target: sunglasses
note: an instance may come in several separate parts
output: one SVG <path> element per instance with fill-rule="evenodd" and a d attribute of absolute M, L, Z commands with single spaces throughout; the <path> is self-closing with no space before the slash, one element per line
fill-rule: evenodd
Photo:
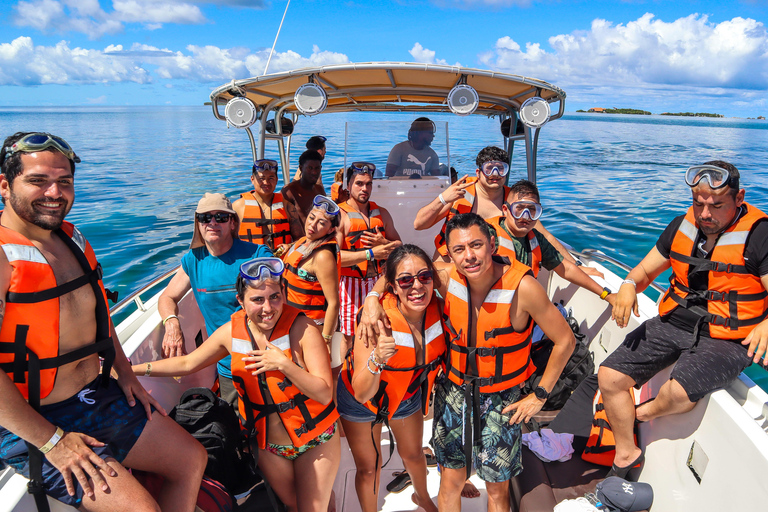
<path fill-rule="evenodd" d="M 278 167 L 277 161 L 269 159 L 264 159 L 258 160 L 253 164 L 253 172 L 255 173 L 261 171 L 277 171 Z"/>
<path fill-rule="evenodd" d="M 313 207 L 316 208 L 324 209 L 327 214 L 335 216 L 339 214 L 340 209 L 338 205 L 332 200 L 325 196 L 321 195 L 316 195 L 313 201 Z"/>
<path fill-rule="evenodd" d="M 699 184 L 702 180 L 706 181 L 711 189 L 716 190 L 730 185 L 733 188 L 738 189 L 738 179 L 731 176 L 728 170 L 711 165 L 701 165 L 691 167 L 686 171 L 685 178 L 686 184 L 690 187 L 694 187 Z"/>
<path fill-rule="evenodd" d="M 490 177 L 495 173 L 498 177 L 503 177 L 507 175 L 509 171 L 509 164 L 505 162 L 491 161 L 482 164 L 481 169 L 483 173 L 488 177 Z"/>
<path fill-rule="evenodd" d="M 395 279 L 400 288 L 404 289 L 408 289 L 412 287 L 416 279 L 423 284 L 428 284 L 432 282 L 433 278 L 433 274 L 431 270 L 423 270 L 416 275 L 406 275 Z"/>
<path fill-rule="evenodd" d="M 512 215 L 515 219 L 520 219 L 526 216 L 531 220 L 538 220 L 543 212 L 543 207 L 538 203 L 530 201 L 515 201 L 517 202 L 510 203 L 506 202 L 504 203 Z"/>
<path fill-rule="evenodd" d="M 240 276 L 250 281 L 259 281 L 271 277 L 276 278 L 282 275 L 284 269 L 284 265 L 281 259 L 272 257 L 258 258 L 243 263 L 240 267 Z"/>
<path fill-rule="evenodd" d="M 63 154 L 70 160 L 76 163 L 80 163 L 81 161 L 69 144 L 60 137 L 42 133 L 32 133 L 25 136 L 10 146 L 4 147 L 0 156 L 0 165 L 9 157 L 18 152 L 29 153 L 38 152 L 52 148 L 57 150 Z"/>
<path fill-rule="evenodd" d="M 197 221 L 203 224 L 209 224 L 214 218 L 218 224 L 222 224 L 228 222 L 233 216 L 229 213 L 214 213 L 216 214 L 208 213 L 197 213 L 196 215 Z"/>

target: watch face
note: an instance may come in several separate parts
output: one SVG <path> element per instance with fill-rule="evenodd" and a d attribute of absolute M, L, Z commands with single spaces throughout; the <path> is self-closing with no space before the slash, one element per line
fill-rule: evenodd
<path fill-rule="evenodd" d="M 549 394 L 545 389 L 541 387 L 537 387 L 534 392 L 535 396 L 539 399 L 541 400 L 545 400 L 547 399 Z"/>

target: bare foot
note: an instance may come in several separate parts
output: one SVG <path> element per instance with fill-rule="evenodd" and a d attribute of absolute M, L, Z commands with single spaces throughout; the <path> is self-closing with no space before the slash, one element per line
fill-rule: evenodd
<path fill-rule="evenodd" d="M 476 498 L 481 496 L 481 494 L 474 484 L 470 480 L 466 480 L 463 488 L 461 492 L 461 496 L 467 498 Z"/>
<path fill-rule="evenodd" d="M 414 492 L 411 497 L 412 501 L 418 506 L 424 509 L 428 512 L 438 512 L 437 508 L 433 501 L 430 499 L 423 500 Z"/>

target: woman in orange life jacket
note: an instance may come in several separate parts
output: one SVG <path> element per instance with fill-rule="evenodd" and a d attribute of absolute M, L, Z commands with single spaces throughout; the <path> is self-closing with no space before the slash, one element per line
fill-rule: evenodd
<path fill-rule="evenodd" d="M 134 374 L 148 376 L 181 376 L 190 374 L 212 364 L 228 354 L 232 354 L 232 371 L 234 384 L 238 391 L 240 413 L 250 437 L 251 449 L 258 450 L 258 465 L 267 480 L 289 512 L 326 512 L 340 458 L 340 443 L 336 428 L 337 413 L 332 400 L 331 371 L 326 347 L 314 322 L 286 303 L 281 276 L 283 265 L 278 258 L 259 258 L 242 264 L 236 286 L 238 300 L 243 308 L 234 313 L 231 320 L 218 329 L 198 348 L 188 355 L 133 366 Z"/>
<path fill-rule="evenodd" d="M 397 440 L 397 449 L 414 485 L 413 502 L 430 512 L 438 512 L 427 491 L 427 470 L 425 454 L 422 449 L 423 420 L 434 379 L 443 362 L 446 344 L 441 318 L 442 305 L 434 290 L 437 273 L 427 254 L 417 246 L 406 244 L 395 249 L 386 260 L 385 278 L 388 290 L 381 298 L 382 306 L 390 321 L 391 330 L 378 337 L 377 343 L 367 346 L 357 340 L 342 369 L 337 387 L 337 403 L 345 433 L 357 467 L 355 486 L 363 512 L 375 512 L 377 508 L 379 478 L 383 456 L 379 451 L 382 423 L 386 422 Z"/>
<path fill-rule="evenodd" d="M 305 224 L 305 236 L 294 243 L 282 257 L 286 268 L 284 273 L 287 283 L 287 303 L 301 310 L 320 327 L 324 339 L 330 351 L 332 338 L 337 326 L 339 311 L 339 277 L 340 253 L 336 238 L 336 230 L 340 223 L 340 210 L 338 205 L 327 197 L 318 195 L 313 199 L 313 207 L 308 214 Z M 331 354 L 331 359 L 341 360 L 341 354 Z"/>

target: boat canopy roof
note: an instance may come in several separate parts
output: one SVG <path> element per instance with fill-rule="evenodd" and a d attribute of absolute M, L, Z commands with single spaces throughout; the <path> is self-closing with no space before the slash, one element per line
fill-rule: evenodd
<path fill-rule="evenodd" d="M 538 96 L 550 103 L 560 102 L 559 108 L 553 108 L 551 120 L 563 116 L 565 92 L 552 84 L 537 79 L 485 70 L 442 65 L 416 63 L 373 62 L 344 64 L 300 69 L 233 81 L 214 90 L 210 95 L 215 117 L 225 120 L 217 107 L 236 97 L 247 97 L 262 111 L 278 111 L 286 113 L 298 113 L 294 101 L 294 95 L 299 87 L 310 82 L 320 85 L 326 92 L 328 102 L 325 112 L 371 111 L 450 112 L 447 103 L 447 95 L 454 86 L 464 83 L 470 85 L 478 92 L 479 104 L 475 114 L 494 115 L 508 115 L 519 110 L 521 104 L 528 98 Z"/>

